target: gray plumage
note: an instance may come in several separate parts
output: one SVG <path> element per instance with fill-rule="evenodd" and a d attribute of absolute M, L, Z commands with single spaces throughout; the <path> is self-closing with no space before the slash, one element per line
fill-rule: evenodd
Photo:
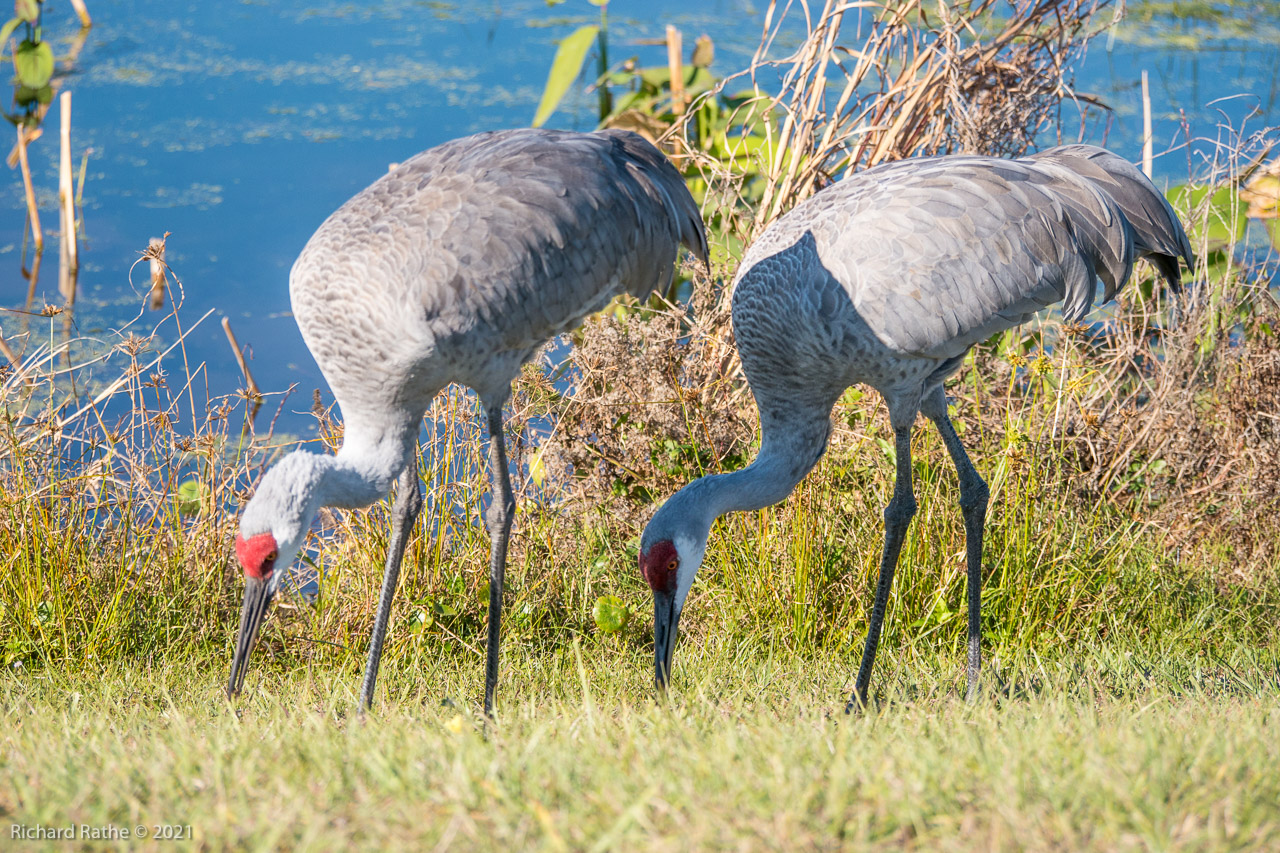
<path fill-rule="evenodd" d="M 971 155 L 898 161 L 857 174 L 815 195 L 772 224 L 746 252 L 734 285 L 732 317 L 738 351 L 760 413 L 763 441 L 759 457 L 743 471 L 699 479 L 676 494 L 654 515 L 641 540 L 641 569 L 655 591 L 655 616 L 669 626 L 655 644 L 656 678 L 663 683 L 669 670 L 676 621 L 702 556 L 711 522 L 723 512 L 758 508 L 784 499 L 826 450 L 832 407 L 846 388 L 862 382 L 879 390 L 886 401 L 895 435 L 897 466 L 894 497 L 886 511 L 886 541 L 867 642 L 851 707 L 864 702 L 897 552 L 916 504 L 911 489 L 910 428 L 919 411 L 935 422 L 958 469 L 966 527 L 969 579 L 969 694 L 975 693 L 980 662 L 978 634 L 981 540 L 988 492 L 951 427 L 942 385 L 974 344 L 1031 318 L 1038 310 L 1061 302 L 1066 320 L 1079 321 L 1096 302 L 1110 299 L 1129 277 L 1134 257 L 1148 257 L 1174 288 L 1179 285 L 1178 258 L 1194 265 L 1186 235 L 1168 203 L 1133 165 L 1102 149 L 1074 144 L 1013 161 Z"/>
<path fill-rule="evenodd" d="M 334 212 L 305 246 L 291 273 L 290 293 L 296 321 L 348 421 L 374 413 L 406 422 L 416 436 L 417 422 L 433 396 L 452 381 L 467 384 L 486 400 L 505 395 L 519 369 L 548 339 L 571 329 L 622 292 L 642 297 L 669 284 L 677 248 L 682 241 L 701 259 L 707 255 L 701 216 L 680 176 L 661 153 L 637 134 L 615 131 L 586 134 L 541 130 L 516 130 L 480 134 L 440 145 L 405 161 Z"/>
<path fill-rule="evenodd" d="M 261 616 L 286 567 L 291 563 L 319 506 L 359 507 L 380 499 L 397 483 L 392 539 L 362 694 L 362 708 L 370 704 L 401 555 L 422 501 L 414 461 L 422 415 L 434 396 L 452 381 L 474 387 L 488 414 L 490 472 L 495 496 L 485 518 L 492 538 L 490 619 L 485 708 L 491 710 L 496 674 L 503 569 L 514 501 L 510 490 L 500 414 L 520 367 L 549 340 L 624 292 L 641 298 L 668 285 L 681 242 L 705 263 L 708 249 L 700 213 L 680 175 L 658 150 L 637 134 L 613 130 L 585 134 L 544 130 L 515 130 L 480 134 L 440 145 L 403 162 L 339 208 L 316 231 L 291 269 L 290 294 L 296 321 L 343 413 L 344 444 L 335 457 L 294 452 L 266 474 L 242 515 L 237 550 L 247 576 L 245 607 L 228 692 L 238 692 Z"/>

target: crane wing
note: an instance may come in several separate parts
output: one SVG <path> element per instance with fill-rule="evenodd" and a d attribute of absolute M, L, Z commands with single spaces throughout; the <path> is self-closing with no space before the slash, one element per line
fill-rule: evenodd
<path fill-rule="evenodd" d="M 314 235 L 293 269 L 291 291 L 295 312 L 310 345 L 309 327 L 342 326 L 327 338 L 346 341 L 369 332 L 368 352 L 391 348 L 390 338 L 406 341 L 423 353 L 448 341 L 469 351 L 468 360 L 480 363 L 485 352 L 530 352 L 625 291 L 642 297 L 670 282 L 674 257 L 681 241 L 705 260 L 706 244 L 700 213 L 678 173 L 658 150 L 635 134 L 619 131 L 584 134 L 531 129 L 485 133 L 436 146 L 404 162 L 339 208 Z"/>
<path fill-rule="evenodd" d="M 905 355 L 951 359 L 997 331 L 1019 324 L 1048 305 L 1063 301 L 1067 318 L 1081 318 L 1094 301 L 1097 277 L 1104 279 L 1107 299 L 1128 276 L 1134 251 L 1132 230 L 1113 200 L 1063 165 L 973 157 L 949 157 L 898 162 L 853 176 L 810 199 L 774 224 L 744 260 L 743 268 L 810 232 L 823 265 L 841 283 L 863 321 L 887 347 Z"/>

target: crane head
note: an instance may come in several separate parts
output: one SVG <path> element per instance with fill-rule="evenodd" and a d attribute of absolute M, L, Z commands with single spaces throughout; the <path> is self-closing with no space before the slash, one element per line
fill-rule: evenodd
<path fill-rule="evenodd" d="M 654 600 L 655 684 L 659 690 L 664 689 L 670 676 L 679 621 L 683 605 L 701 563 L 705 547 L 705 536 L 700 546 L 695 538 L 677 535 L 668 538 L 650 532 L 661 528 L 660 516 L 655 516 L 643 535 L 639 557 L 639 570 L 653 592 Z"/>
<path fill-rule="evenodd" d="M 245 590 L 239 630 L 227 690 L 228 697 L 236 695 L 242 688 L 249 660 L 263 619 L 305 537 L 318 497 L 315 486 L 318 476 L 317 456 L 306 453 L 295 453 L 287 456 L 265 474 L 243 512 L 235 545 L 237 559 L 245 575 Z"/>
<path fill-rule="evenodd" d="M 267 532 L 244 537 L 243 533 L 236 538 L 236 557 L 244 572 L 244 604 L 241 608 L 241 628 L 236 643 L 236 657 L 232 657 L 232 675 L 227 685 L 227 695 L 236 695 L 244 683 L 244 674 L 248 669 L 248 658 L 257 639 L 257 631 L 281 581 L 274 567 L 281 554 L 273 534 Z"/>
<path fill-rule="evenodd" d="M 227 692 L 230 697 L 240 692 L 247 669 L 248 661 L 264 616 L 279 585 L 279 574 L 276 570 L 279 549 L 274 535 L 268 531 L 246 537 L 243 533 L 236 538 L 236 555 L 245 575 L 245 589 L 240 626 Z"/>

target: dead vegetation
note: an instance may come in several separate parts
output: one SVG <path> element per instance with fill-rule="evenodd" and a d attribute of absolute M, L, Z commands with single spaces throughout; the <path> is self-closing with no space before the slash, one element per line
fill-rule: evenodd
<path fill-rule="evenodd" d="M 826 0 L 818 10 L 806 3 L 771 0 L 760 44 L 749 68 L 726 78 L 707 98 L 748 84 L 751 94 L 734 119 L 739 131 L 727 140 L 734 154 L 756 160 L 764 192 L 747 224 L 743 240 L 840 175 L 900 158 L 959 152 L 1002 155 L 1023 154 L 1042 131 L 1058 122 L 1064 102 L 1084 103 L 1072 89 L 1072 65 L 1081 58 L 1089 39 L 1113 20 L 1107 0 L 989 0 L 963 5 L 932 4 L 916 0 L 888 0 L 878 3 Z M 699 160 L 711 180 L 735 180 L 722 172 L 720 160 L 699 155 L 686 118 L 674 131 L 684 142 L 680 151 Z M 785 26 L 803 15 L 808 34 L 797 48 L 785 55 L 779 47 Z M 753 136 L 764 136 L 763 145 L 751 145 Z"/>

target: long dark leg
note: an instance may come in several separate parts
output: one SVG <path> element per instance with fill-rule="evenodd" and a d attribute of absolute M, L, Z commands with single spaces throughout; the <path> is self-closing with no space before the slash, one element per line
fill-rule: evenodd
<path fill-rule="evenodd" d="M 870 616 L 870 622 L 855 688 L 846 708 L 847 713 L 864 707 L 867 701 L 869 684 L 895 568 L 908 525 L 917 508 L 912 489 L 912 473 L 910 449 L 911 422 L 914 418 L 914 410 L 905 423 L 895 423 L 896 470 L 893 496 L 885 510 L 885 534 L 882 557 L 874 604 Z"/>
<path fill-rule="evenodd" d="M 945 395 L 940 387 L 925 402 L 921 409 L 935 424 L 956 467 L 959 481 L 960 501 L 966 532 L 968 622 L 968 649 L 966 702 L 977 698 L 981 665 L 980 621 L 982 572 L 981 564 L 985 518 L 989 497 L 989 488 L 972 464 L 947 414 Z"/>
<path fill-rule="evenodd" d="M 491 487 L 491 502 L 485 518 L 491 541 L 489 614 L 484 708 L 487 716 L 491 715 L 498 674 L 502 597 L 508 540 L 515 508 L 515 501 L 510 482 L 502 420 L 502 403 L 487 407 L 489 439 L 489 463 Z"/>
<path fill-rule="evenodd" d="M 392 515 L 392 528 L 378 610 L 375 621 L 359 706 L 362 712 L 372 707 L 373 695 L 392 603 L 396 590 L 406 544 L 422 505 L 422 498 L 418 481 L 417 458 L 416 452 L 397 480 L 397 486 Z"/>

